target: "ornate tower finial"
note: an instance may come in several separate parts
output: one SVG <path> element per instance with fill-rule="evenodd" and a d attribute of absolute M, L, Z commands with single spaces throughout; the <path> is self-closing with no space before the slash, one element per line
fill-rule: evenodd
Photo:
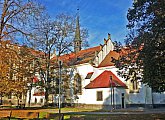
<path fill-rule="evenodd" d="M 112 34 L 108 33 L 108 39 L 111 39 L 111 35 Z"/>
<path fill-rule="evenodd" d="M 79 12 L 77 15 L 76 24 L 76 28 L 74 42 L 74 50 L 75 52 L 79 52 L 81 49 L 81 44 L 82 40 L 81 42 L 80 31 L 79 18 Z M 77 11 L 79 11 L 79 8 L 77 8 Z"/>

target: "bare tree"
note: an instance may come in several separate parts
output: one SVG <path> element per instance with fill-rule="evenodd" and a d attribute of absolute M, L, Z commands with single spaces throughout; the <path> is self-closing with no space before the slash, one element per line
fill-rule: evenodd
<path fill-rule="evenodd" d="M 35 1 L 33 0 L 1 0 L 0 3 L 0 41 L 7 39 L 10 40 L 16 40 L 16 38 L 20 37 L 20 35 L 28 36 L 31 35 L 31 27 L 30 27 L 35 19 L 38 19 L 41 13 L 42 13 L 43 7 L 40 5 L 32 1 Z"/>
<path fill-rule="evenodd" d="M 51 77 L 51 54 L 56 54 L 56 58 L 53 62 L 53 64 L 57 64 L 58 60 L 58 56 L 59 58 L 61 55 L 73 52 L 74 39 L 75 35 L 75 18 L 74 16 L 70 16 L 66 14 L 60 14 L 58 15 L 57 15 L 55 20 L 53 20 L 47 15 L 42 16 L 42 17 L 38 22 L 36 25 L 34 32 L 33 30 L 34 35 L 31 41 L 32 45 L 34 48 L 45 52 L 45 61 L 43 62 L 45 67 L 45 70 L 41 70 L 43 71 L 46 85 L 45 87 L 46 91 L 45 95 L 46 103 L 47 105 L 48 100 L 48 96 L 49 92 L 50 84 L 52 78 Z M 87 38 L 88 34 L 87 35 L 87 30 L 83 29 L 82 33 L 83 43 L 87 43 L 85 38 Z"/>
<path fill-rule="evenodd" d="M 56 17 L 58 18 L 55 20 L 54 21 L 49 18 L 51 17 L 46 17 L 49 15 L 43 16 L 41 19 L 43 20 L 39 20 L 35 27 L 33 32 L 34 32 L 33 40 L 29 41 L 31 42 L 33 47 L 36 49 L 44 51 L 45 55 L 45 61 L 43 62 L 45 67 L 45 70 L 42 70 L 43 76 L 44 76 L 46 85 L 45 86 L 46 91 L 45 95 L 46 103 L 47 105 L 48 100 L 48 96 L 49 92 L 48 91 L 50 87 L 50 84 L 49 84 L 51 80 L 50 76 L 50 65 L 51 53 L 56 50 L 57 56 L 59 56 L 62 54 L 68 52 L 66 51 L 71 51 L 72 41 L 73 41 L 74 25 L 74 18 L 67 15 L 62 14 Z"/>

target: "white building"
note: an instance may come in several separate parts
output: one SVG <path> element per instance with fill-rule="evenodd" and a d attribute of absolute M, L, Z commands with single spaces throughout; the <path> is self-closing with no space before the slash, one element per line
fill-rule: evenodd
<path fill-rule="evenodd" d="M 75 52 L 73 53 L 67 54 L 59 57 L 59 59 L 63 61 L 64 64 L 67 64 L 68 68 L 70 77 L 69 81 L 70 83 L 70 90 L 69 88 L 70 94 L 70 102 L 80 106 L 90 107 L 97 107 L 101 109 L 123 108 L 132 107 L 150 107 L 157 106 L 162 107 L 160 106 L 165 106 L 165 93 L 153 93 L 151 88 L 139 81 L 132 81 L 130 80 L 126 81 L 117 74 L 117 69 L 112 62 L 112 58 L 118 58 L 119 54 L 114 51 L 114 46 L 111 40 L 110 34 L 108 34 L 108 39 L 104 39 L 104 45 L 102 45 L 82 50 L 81 49 L 81 42 L 79 25 L 79 21 L 77 18 L 77 24 L 75 36 Z M 41 101 L 45 97 L 41 96 L 37 96 L 37 101 Z M 35 96 L 32 96 L 32 101 L 35 102 Z M 55 54 L 52 60 L 57 60 Z M 58 96 L 56 96 L 55 102 L 58 102 Z"/>
<path fill-rule="evenodd" d="M 71 72 L 74 73 L 69 77 L 71 77 L 70 82 L 73 83 L 77 82 L 77 86 L 80 86 L 78 91 L 76 95 L 74 94 L 74 90 L 71 90 L 72 94 L 73 102 L 78 105 L 82 105 L 86 107 L 96 107 L 96 106 L 103 109 L 120 108 L 135 107 L 147 107 L 160 106 L 165 106 L 165 93 L 152 93 L 152 92 L 151 88 L 141 82 L 137 81 L 138 82 L 134 82 L 130 80 L 126 81 L 118 75 L 116 71 L 118 70 L 111 61 L 112 57 L 116 58 L 120 55 L 114 51 L 114 47 L 110 38 L 110 34 L 108 34 L 108 40 L 104 39 L 104 45 L 102 45 L 95 47 L 83 50 L 80 50 L 75 53 L 69 54 L 68 53 L 67 58 L 65 55 L 60 57 L 61 60 L 67 63 L 67 64 L 72 63 L 70 66 L 73 68 Z"/>

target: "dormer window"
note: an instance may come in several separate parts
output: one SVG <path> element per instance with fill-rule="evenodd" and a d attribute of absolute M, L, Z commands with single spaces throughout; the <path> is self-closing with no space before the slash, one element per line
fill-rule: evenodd
<path fill-rule="evenodd" d="M 92 77 L 93 73 L 94 72 L 89 72 L 85 78 L 86 79 L 90 79 Z"/>

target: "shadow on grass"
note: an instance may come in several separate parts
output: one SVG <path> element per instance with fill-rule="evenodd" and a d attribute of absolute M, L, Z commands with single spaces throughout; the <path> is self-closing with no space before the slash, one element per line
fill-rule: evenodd
<path fill-rule="evenodd" d="M 91 111 L 87 112 L 89 111 L 77 112 L 70 112 L 64 113 L 64 119 L 67 120 L 165 120 L 165 113 L 160 111 L 158 112 L 156 112 L 153 108 L 152 111 L 154 112 L 147 112 L 143 110 L 144 111 L 142 111 L 138 109 L 133 110 L 129 109 L 117 109 L 110 112 L 109 110 L 105 110 L 102 109 L 98 110 Z"/>
<path fill-rule="evenodd" d="M 154 112 L 149 112 L 141 111 L 137 109 L 131 111 L 131 109 L 119 109 L 113 110 L 113 112 L 108 111 L 110 110 L 97 109 L 99 110 L 93 110 L 78 108 L 63 108 L 63 112 L 64 120 L 165 120 L 165 116 L 164 111 L 160 111 L 156 113 Z M 39 112 L 39 119 L 43 119 L 47 120 L 52 119 L 59 120 L 58 113 L 50 113 L 47 111 L 41 111 L 43 112 Z M 42 109 L 44 108 L 39 107 L 33 108 L 30 107 L 30 108 L 19 109 L 21 113 L 21 110 L 37 110 Z M 48 107 L 44 109 L 46 109 L 55 109 L 51 107 L 51 108 Z M 151 110 L 154 111 L 154 109 Z M 73 112 L 68 112 L 71 111 Z"/>
<path fill-rule="evenodd" d="M 165 115 L 162 113 L 163 114 L 159 113 L 158 113 L 156 114 L 124 114 L 126 115 L 122 114 L 111 114 L 107 115 L 101 114 L 97 115 L 99 114 L 82 115 L 71 115 L 69 119 L 67 120 L 163 120 L 165 119 Z"/>

